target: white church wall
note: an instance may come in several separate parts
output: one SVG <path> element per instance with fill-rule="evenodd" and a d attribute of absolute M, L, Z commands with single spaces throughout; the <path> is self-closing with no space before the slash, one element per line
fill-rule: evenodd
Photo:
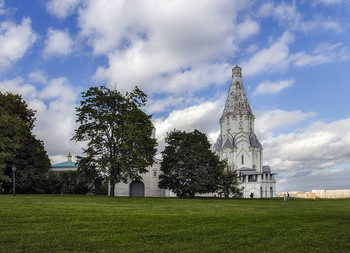
<path fill-rule="evenodd" d="M 148 170 L 146 173 L 140 174 L 141 178 L 140 182 L 141 181 L 144 185 L 144 197 L 167 197 L 170 195 L 169 191 L 165 190 L 166 189 L 161 189 L 158 187 L 159 177 L 162 173 L 160 169 L 160 160 L 156 158 L 156 162 L 151 166 L 146 169 Z M 130 186 L 132 182 L 135 182 L 132 180 L 127 183 L 119 183 L 115 185 L 115 196 L 122 197 L 129 197 L 130 195 Z"/>

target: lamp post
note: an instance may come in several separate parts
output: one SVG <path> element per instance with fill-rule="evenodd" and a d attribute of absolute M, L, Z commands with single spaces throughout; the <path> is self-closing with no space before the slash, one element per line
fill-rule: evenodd
<path fill-rule="evenodd" d="M 13 196 L 16 196 L 15 187 L 15 177 L 16 167 L 14 166 L 12 166 L 13 176 Z"/>

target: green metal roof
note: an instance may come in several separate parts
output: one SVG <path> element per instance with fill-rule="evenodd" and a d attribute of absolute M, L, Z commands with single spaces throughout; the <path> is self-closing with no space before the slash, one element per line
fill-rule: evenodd
<path fill-rule="evenodd" d="M 76 163 L 74 162 L 61 162 L 63 163 L 59 163 L 52 165 L 52 168 L 72 168 L 72 167 L 76 168 L 78 167 Z"/>

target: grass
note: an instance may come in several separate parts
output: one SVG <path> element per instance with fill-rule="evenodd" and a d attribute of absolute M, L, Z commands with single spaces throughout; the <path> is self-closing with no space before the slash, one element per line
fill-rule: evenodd
<path fill-rule="evenodd" d="M 350 199 L 342 200 L 311 200 L 293 199 L 284 203 L 281 199 L 238 199 L 234 200 L 212 199 L 167 199 L 145 198 L 111 198 L 103 196 L 65 195 L 19 195 L 15 197 L 8 195 L 0 195 L 0 252 L 142 252 L 350 252 Z"/>

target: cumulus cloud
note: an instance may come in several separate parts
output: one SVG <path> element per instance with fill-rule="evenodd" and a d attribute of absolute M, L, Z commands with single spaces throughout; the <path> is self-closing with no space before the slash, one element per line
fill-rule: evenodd
<path fill-rule="evenodd" d="M 51 0 L 46 4 L 46 8 L 49 13 L 59 19 L 63 19 L 73 14 L 76 9 L 81 1 L 82 0 Z"/>
<path fill-rule="evenodd" d="M 281 130 L 285 130 L 300 123 L 304 121 L 315 117 L 317 113 L 313 112 L 309 112 L 305 113 L 297 110 L 291 111 L 287 111 L 276 109 L 275 110 L 261 111 L 254 111 L 256 117 L 255 124 L 255 131 L 262 142 L 268 141 L 274 137 L 274 133 Z"/>
<path fill-rule="evenodd" d="M 182 110 L 175 110 L 171 112 L 167 118 L 158 118 L 154 120 L 154 125 L 156 129 L 156 137 L 158 140 L 159 145 L 158 150 L 161 151 L 164 147 L 164 139 L 167 133 L 173 131 L 174 129 L 188 132 L 196 129 L 205 133 L 210 137 L 215 138 L 217 137 L 216 133 L 218 132 L 219 126 L 219 119 L 221 115 L 223 104 L 218 101 L 216 102 L 207 102 L 197 105 L 186 108 Z M 216 141 L 216 140 L 210 140 L 212 143 Z"/>
<path fill-rule="evenodd" d="M 314 66 L 338 61 L 344 61 L 348 59 L 350 54 L 348 48 L 341 43 L 331 44 L 323 42 L 317 45 L 311 53 L 302 51 L 290 54 L 289 46 L 294 40 L 294 35 L 289 32 L 284 32 L 284 34 L 268 48 L 264 48 L 254 54 L 247 62 L 243 62 L 244 75 L 253 75 L 269 72 L 277 72 L 284 71 L 292 65 L 300 67 L 307 66 Z"/>
<path fill-rule="evenodd" d="M 72 49 L 73 42 L 71 38 L 70 37 L 68 30 L 57 30 L 50 27 L 47 32 L 47 38 L 45 41 L 45 47 L 43 52 L 44 56 L 59 55 L 67 55 L 71 53 Z"/>
<path fill-rule="evenodd" d="M 264 48 L 251 57 L 247 62 L 242 63 L 245 75 L 251 75 L 262 72 L 271 71 L 276 71 L 285 69 L 289 63 L 289 44 L 294 41 L 294 35 L 289 32 L 284 32 L 284 34 L 274 43 L 268 48 Z"/>
<path fill-rule="evenodd" d="M 299 10 L 295 1 L 290 4 L 284 2 L 276 4 L 268 2 L 261 5 L 257 12 L 257 16 L 263 18 L 271 17 L 276 20 L 277 20 L 280 26 L 285 27 L 289 30 L 294 31 L 301 31 L 305 33 L 313 32 L 316 33 L 323 31 L 331 31 L 337 33 L 341 32 L 342 28 L 340 24 L 336 21 L 328 18 L 324 18 L 319 16 L 312 16 L 311 18 L 303 16 Z M 342 2 L 337 0 L 324 0 L 324 3 L 328 2 L 329 3 Z M 323 0 L 318 1 L 322 2 Z M 315 1 L 312 2 L 315 4 Z"/>
<path fill-rule="evenodd" d="M 29 81 L 36 83 L 46 84 L 45 83 L 47 82 L 47 78 L 43 72 L 39 71 L 35 71 L 35 72 L 30 73 L 28 76 Z"/>
<path fill-rule="evenodd" d="M 294 79 L 289 79 L 291 80 L 286 80 L 272 83 L 272 82 L 267 81 L 259 84 L 257 88 L 255 90 L 252 95 L 254 96 L 268 94 L 279 94 L 282 90 L 291 86 L 292 86 L 295 81 Z"/>
<path fill-rule="evenodd" d="M 221 73 L 229 71 L 224 64 L 220 65 L 221 59 L 233 54 L 236 49 L 234 41 L 241 41 L 259 32 L 259 26 L 257 22 L 251 19 L 246 19 L 240 23 L 236 21 L 237 13 L 248 5 L 245 1 L 181 1 L 167 2 L 151 1 L 145 2 L 123 1 L 113 2 L 89 1 L 84 8 L 79 9 L 79 25 L 81 29 L 80 35 L 88 40 L 95 54 L 107 54 L 109 66 L 98 67 L 95 75 L 96 79 L 116 83 L 124 89 L 138 85 L 146 90 L 162 92 L 177 92 L 182 89 L 185 93 L 193 87 L 198 90 L 199 82 L 203 82 L 202 90 L 209 81 L 221 82 L 222 77 Z M 211 69 L 218 69 L 217 80 L 213 74 L 206 80 L 201 75 Z M 201 64 L 207 62 L 206 67 Z"/>
<path fill-rule="evenodd" d="M 342 0 L 314 0 L 313 2 L 316 4 L 320 4 L 331 5 L 340 4 L 344 1 Z"/>
<path fill-rule="evenodd" d="M 350 133 L 348 130 L 350 119 L 345 119 L 328 123 L 320 122 L 315 122 L 303 130 L 286 134 L 282 134 L 271 138 L 264 143 L 265 152 L 264 155 L 269 164 L 278 171 L 295 171 L 303 169 L 313 170 L 318 169 L 322 169 L 339 164 L 340 164 L 349 159 L 350 153 L 349 149 L 347 148 L 350 144 Z"/>
<path fill-rule="evenodd" d="M 247 19 L 241 23 L 240 22 L 237 26 L 236 32 L 238 33 L 238 37 L 242 39 L 245 39 L 250 37 L 253 35 L 257 34 L 259 30 L 259 25 L 257 22 L 250 19 Z"/>
<path fill-rule="evenodd" d="M 290 56 L 295 65 L 301 67 L 307 65 L 311 65 L 313 66 L 336 61 L 344 61 L 349 59 L 349 52 L 348 48 L 341 43 L 333 44 L 325 43 L 321 43 L 313 50 L 312 54 L 308 54 L 304 52 L 300 52 Z"/>
<path fill-rule="evenodd" d="M 317 189 L 337 190 L 338 189 L 348 189 L 349 187 L 348 183 L 350 180 L 350 167 L 348 162 L 336 169 L 328 170 L 321 170 L 309 171 L 305 173 L 307 175 L 295 175 L 287 176 L 279 180 L 277 184 L 278 191 L 311 191 Z"/>
<path fill-rule="evenodd" d="M 33 45 L 37 38 L 36 33 L 32 30 L 30 18 L 23 18 L 21 24 L 16 24 L 10 21 L 1 22 L 0 25 L 0 72 L 6 69 L 23 57 L 29 48 Z"/>
<path fill-rule="evenodd" d="M 78 91 L 69 83 L 65 77 L 59 77 L 61 78 L 51 79 L 44 83 L 43 86 L 37 87 L 32 84 L 28 83 L 22 78 L 18 78 L 10 80 L 6 80 L 0 83 L 0 91 L 5 92 L 11 92 L 17 94 L 21 94 L 24 99 L 30 108 L 36 110 L 36 116 L 37 120 L 34 129 L 34 133 L 39 139 L 44 140 L 45 148 L 50 156 L 52 163 L 63 162 L 66 158 L 60 154 L 66 154 L 70 151 L 74 154 L 81 155 L 81 148 L 84 144 L 79 143 L 78 145 L 70 140 L 76 127 L 75 118 L 75 107 L 79 105 L 77 104 L 78 96 Z"/>
<path fill-rule="evenodd" d="M 5 7 L 5 1 L 4 0 L 0 0 L 0 15 L 4 14 L 6 12 Z"/>

